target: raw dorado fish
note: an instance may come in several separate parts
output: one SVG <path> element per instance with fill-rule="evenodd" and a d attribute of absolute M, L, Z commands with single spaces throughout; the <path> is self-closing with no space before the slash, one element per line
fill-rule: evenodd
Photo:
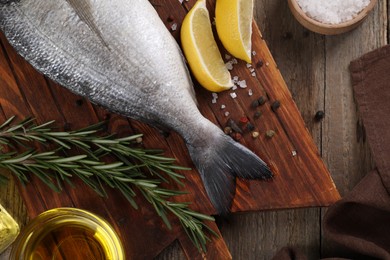
<path fill-rule="evenodd" d="M 116 113 L 142 121 L 157 127 L 168 128 L 176 131 L 184 138 L 193 162 L 200 174 L 209 198 L 219 214 L 225 214 L 229 212 L 235 191 L 235 177 L 250 179 L 267 179 L 273 177 L 269 167 L 258 157 L 248 149 L 233 140 L 222 132 L 218 127 L 202 116 L 198 109 L 191 80 L 180 49 L 176 42 L 164 25 L 154 8 L 147 0 L 31 0 L 0 0 L 0 28 L 18 53 L 34 66 L 39 71 L 73 92 Z"/>

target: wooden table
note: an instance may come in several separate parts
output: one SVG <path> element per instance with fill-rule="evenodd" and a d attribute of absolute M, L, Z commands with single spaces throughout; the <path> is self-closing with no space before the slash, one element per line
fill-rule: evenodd
<path fill-rule="evenodd" d="M 363 24 L 354 31 L 337 36 L 323 36 L 307 31 L 293 17 L 285 0 L 256 0 L 255 9 L 255 18 L 283 76 L 301 112 L 307 126 L 314 139 L 339 191 L 342 196 L 349 192 L 373 166 L 368 145 L 364 135 L 364 128 L 360 120 L 353 95 L 348 68 L 350 61 L 371 50 L 375 49 L 388 43 L 388 16 L 387 9 L 390 1 L 381 0 Z M 283 246 L 295 246 L 301 248 L 307 255 L 309 259 L 316 259 L 327 256 L 337 249 L 322 237 L 321 222 L 326 208 L 306 208 L 302 209 L 236 214 L 221 224 L 223 236 L 234 259 L 269 259 Z M 16 188 L 14 183 L 10 182 L 7 187 L 0 187 L 0 198 L 2 203 L 22 226 L 28 221 L 26 210 Z M 159 259 L 185 259 L 178 244 L 173 244 L 160 255 Z M 325 118 L 320 122 L 314 121 L 314 116 L 319 109 L 325 112 Z"/>

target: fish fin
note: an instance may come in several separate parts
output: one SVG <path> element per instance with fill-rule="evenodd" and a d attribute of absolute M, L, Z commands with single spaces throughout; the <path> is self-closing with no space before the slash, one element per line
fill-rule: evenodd
<path fill-rule="evenodd" d="M 104 46 L 108 48 L 108 45 L 99 29 L 94 20 L 91 9 L 90 2 L 86 0 L 66 0 L 68 3 L 73 9 L 77 15 L 80 19 L 80 20 L 84 22 L 92 32 L 96 34 L 96 35 L 103 44 Z"/>
<path fill-rule="evenodd" d="M 210 200 L 217 211 L 219 215 L 227 215 L 230 211 L 236 187 L 236 177 L 253 180 L 258 179 L 264 180 L 272 178 L 273 174 L 265 162 L 247 148 L 236 142 L 231 138 L 221 132 L 220 134 L 200 143 L 205 145 L 196 146 L 196 142 L 192 144 L 187 144 L 189 149 L 190 155 L 201 176 L 206 191 Z"/>

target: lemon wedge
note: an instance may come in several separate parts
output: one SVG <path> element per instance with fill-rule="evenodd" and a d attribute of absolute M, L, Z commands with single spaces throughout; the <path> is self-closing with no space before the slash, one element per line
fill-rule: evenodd
<path fill-rule="evenodd" d="M 218 36 L 226 50 L 232 55 L 249 63 L 251 63 L 251 40 L 252 30 L 253 8 L 253 0 L 217 0 L 215 9 L 216 21 L 215 19 Z"/>
<path fill-rule="evenodd" d="M 181 30 L 181 39 L 183 51 L 190 68 L 198 82 L 205 88 L 214 92 L 220 92 L 231 88 L 233 84 L 230 73 L 226 67 L 214 38 L 213 34 L 208 10 L 206 6 L 206 0 L 198 0 L 197 2 L 184 18 Z"/>

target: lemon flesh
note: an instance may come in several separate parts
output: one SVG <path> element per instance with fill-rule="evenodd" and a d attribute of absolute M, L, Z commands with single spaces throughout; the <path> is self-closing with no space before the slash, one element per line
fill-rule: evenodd
<path fill-rule="evenodd" d="M 216 18 L 216 25 L 218 36 L 226 50 L 232 55 L 249 63 L 251 63 L 251 39 L 252 33 L 253 5 L 253 0 L 217 0 L 215 12 Z"/>
<path fill-rule="evenodd" d="M 181 39 L 183 51 L 192 72 L 198 82 L 205 88 L 214 92 L 218 92 L 229 89 L 233 86 L 230 73 L 227 69 L 222 58 L 219 50 L 214 38 L 211 26 L 210 19 L 205 0 L 199 0 L 186 16 L 183 21 L 181 29 Z"/>

